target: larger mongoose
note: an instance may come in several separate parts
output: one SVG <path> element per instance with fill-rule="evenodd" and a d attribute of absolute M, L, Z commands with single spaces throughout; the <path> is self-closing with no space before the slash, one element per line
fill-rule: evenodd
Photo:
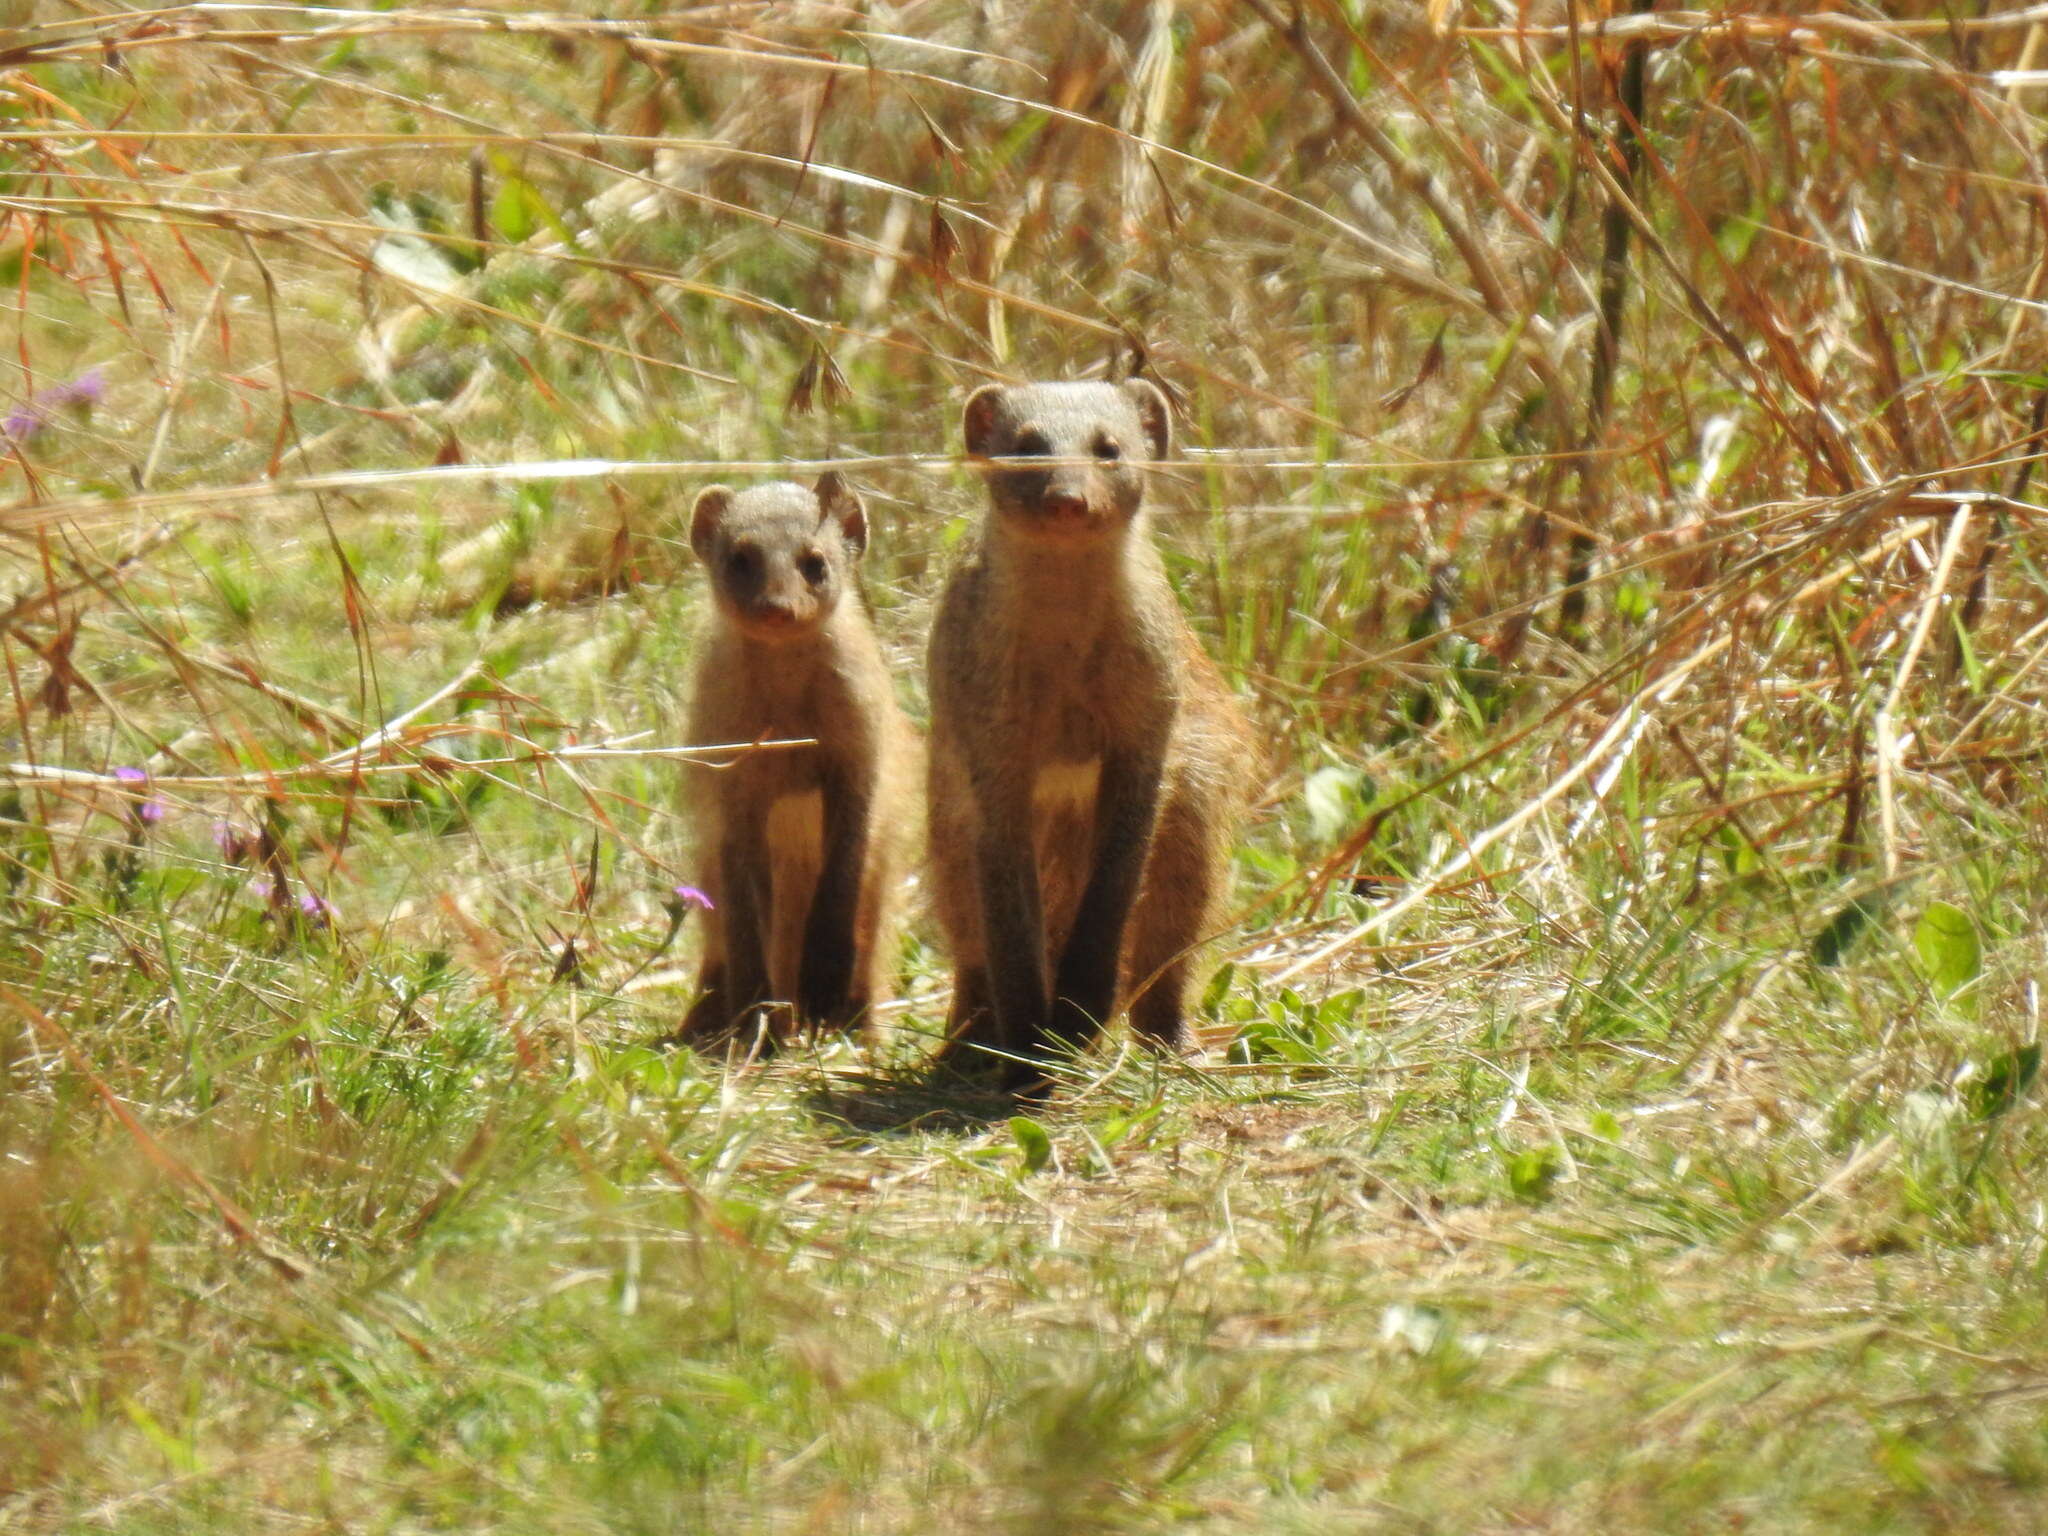
<path fill-rule="evenodd" d="M 1188 625 L 1167 579 L 1144 512 L 1144 466 L 1170 447 L 1169 405 L 1155 385 L 1136 380 L 982 387 L 964 405 L 965 446 L 982 467 L 991 502 L 977 539 L 943 588 L 929 646 L 932 728 L 928 805 L 937 908 L 957 966 L 945 1061 L 953 1064 L 978 1047 L 1001 1053 L 1010 1087 L 1042 1092 L 1048 1047 L 1086 1043 L 1126 1000 L 1135 1030 L 1162 1052 L 1187 1047 L 1185 1013 L 1197 950 L 1219 925 L 1255 754 L 1245 717 Z"/>
<path fill-rule="evenodd" d="M 920 743 L 898 705 L 857 576 L 868 533 L 863 503 L 834 472 L 809 487 L 780 481 L 741 491 L 709 486 L 694 501 L 689 541 L 710 574 L 713 602 L 700 639 L 689 731 L 698 744 L 815 738 L 816 746 L 765 749 L 688 767 L 709 911 L 699 998 L 680 1033 L 700 1045 L 727 1040 L 737 1029 L 771 1047 L 798 1026 L 842 1028 L 862 1023 L 871 1007 L 886 997 L 893 975 L 893 914 L 912 825 Z"/>

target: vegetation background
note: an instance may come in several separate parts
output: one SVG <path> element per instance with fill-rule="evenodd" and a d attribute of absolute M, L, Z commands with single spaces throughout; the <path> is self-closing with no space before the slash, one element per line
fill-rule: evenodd
<path fill-rule="evenodd" d="M 1717 1531 L 2041 1529 L 2048 1470 L 2044 1129 L 2036 1100 L 2048 813 L 2040 778 L 2048 628 L 2032 480 L 2048 404 L 2048 9 L 1983 3 L 1668 8 L 1534 1 L 1138 0 L 568 9 L 47 1 L 0 33 L 1 647 L 8 679 L 0 888 L 0 1530 Z M 647 1048 L 686 1004 L 693 942 L 674 782 L 698 586 L 677 523 L 696 486 L 804 462 L 847 466 L 878 512 L 869 587 L 913 705 L 927 599 L 977 500 L 957 460 L 956 402 L 977 381 L 1137 370 L 1170 389 L 1184 417 L 1160 522 L 1186 603 L 1272 742 L 1201 1063 L 1166 1067 L 1108 1046 L 1037 1119 L 929 1096 L 915 1063 L 944 1009 L 944 961 L 914 941 L 892 1045 L 738 1071 Z"/>

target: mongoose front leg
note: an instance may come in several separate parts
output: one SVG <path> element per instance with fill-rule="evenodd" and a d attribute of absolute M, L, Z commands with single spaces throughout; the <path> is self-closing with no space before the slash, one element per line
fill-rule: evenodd
<path fill-rule="evenodd" d="M 1132 912 L 1127 950 L 1127 981 L 1133 993 L 1124 1000 L 1138 1038 L 1165 1054 L 1180 1054 L 1193 1045 L 1184 1011 L 1200 948 L 1223 924 L 1236 807 L 1231 802 L 1228 766 L 1215 776 L 1183 774 L 1179 782 L 1164 790 L 1139 901 Z"/>
<path fill-rule="evenodd" d="M 1156 749 L 1106 756 L 1101 769 L 1096 806 L 1096 857 L 1058 967 L 1048 1031 L 1054 1039 L 1073 1045 L 1085 1045 L 1114 1013 L 1126 927 L 1142 880 L 1157 818 L 1163 752 Z"/>
<path fill-rule="evenodd" d="M 1007 814 L 985 815 L 976 847 L 986 953 L 987 981 L 997 1049 L 1021 1056 L 1042 1041 L 1048 1017 L 1045 940 L 1038 874 L 1029 840 L 1016 837 L 1014 828 L 1029 826 L 1028 809 L 1015 809 Z"/>
<path fill-rule="evenodd" d="M 858 931 L 863 878 L 868 858 L 873 805 L 872 784 L 849 781 L 843 776 L 828 776 L 824 789 L 824 857 L 805 927 L 797 1002 L 799 1016 L 808 1023 L 839 1028 L 852 1024 L 869 999 L 854 996 L 860 961 Z"/>
<path fill-rule="evenodd" d="M 963 1046 L 987 1045 L 992 1022 L 988 1002 L 988 982 L 985 968 L 979 965 L 961 965 L 956 974 L 952 1004 L 948 1016 L 945 1051 L 957 1051 Z"/>
<path fill-rule="evenodd" d="M 722 1032 L 736 1027 L 753 1028 L 755 1011 L 769 992 L 766 958 L 767 897 L 759 877 L 765 864 L 758 851 L 758 841 L 729 833 L 721 845 L 721 882 L 726 903 L 724 923 L 725 944 L 724 993 L 727 1004 L 727 1015 L 713 1026 Z"/>

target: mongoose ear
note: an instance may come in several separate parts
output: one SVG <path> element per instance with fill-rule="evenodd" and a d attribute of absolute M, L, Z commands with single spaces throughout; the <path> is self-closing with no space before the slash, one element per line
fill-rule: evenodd
<path fill-rule="evenodd" d="M 815 491 L 823 516 L 835 520 L 847 545 L 857 555 L 865 552 L 868 534 L 863 501 L 837 471 L 826 471 L 817 481 Z"/>
<path fill-rule="evenodd" d="M 986 385 L 973 392 L 966 402 L 963 411 L 964 440 L 969 454 L 976 457 L 984 457 L 990 454 L 998 405 L 1005 388 L 999 385 Z"/>
<path fill-rule="evenodd" d="M 1133 377 L 1119 386 L 1135 408 L 1155 460 L 1166 458 L 1171 445 L 1171 421 L 1169 404 L 1163 392 L 1148 380 Z"/>
<path fill-rule="evenodd" d="M 714 485 L 701 490 L 693 505 L 690 533 L 691 547 L 700 559 L 708 561 L 718 528 L 732 501 L 734 493 L 725 485 Z"/>

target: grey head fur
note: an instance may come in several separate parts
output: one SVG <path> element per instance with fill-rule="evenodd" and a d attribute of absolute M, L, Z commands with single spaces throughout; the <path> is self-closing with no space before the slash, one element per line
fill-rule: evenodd
<path fill-rule="evenodd" d="M 1063 544 L 1091 542 L 1129 527 L 1143 506 L 1145 464 L 1165 457 L 1172 443 L 1168 401 L 1156 386 L 1141 379 L 1118 384 L 1071 382 L 983 387 L 967 399 L 962 416 L 968 454 L 987 463 L 984 472 L 994 513 L 1007 528 L 1031 539 Z M 1013 461 L 1046 460 L 1042 468 Z"/>
<path fill-rule="evenodd" d="M 767 641 L 791 640 L 814 634 L 857 587 L 857 565 L 868 541 L 864 504 L 836 472 L 826 472 L 812 488 L 784 480 L 736 491 L 718 484 L 702 490 L 693 504 L 690 537 L 692 548 L 708 570 L 719 612 L 750 638 Z"/>

